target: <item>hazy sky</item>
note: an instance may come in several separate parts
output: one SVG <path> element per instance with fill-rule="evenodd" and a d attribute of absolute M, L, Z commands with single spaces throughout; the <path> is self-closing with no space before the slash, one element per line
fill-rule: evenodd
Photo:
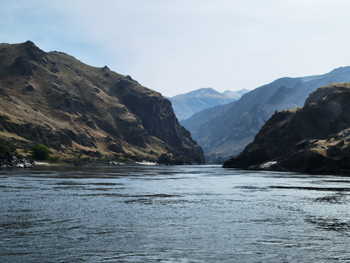
<path fill-rule="evenodd" d="M 171 0 L 7 0 L 0 0 L 0 42 L 11 43 L 19 43 L 31 40 L 40 48 L 46 51 L 61 51 L 72 55 L 86 64 L 98 67 L 108 66 L 112 70 L 122 74 L 129 75 L 143 85 L 159 92 L 166 96 L 172 96 L 205 87 L 211 87 L 221 92 L 227 90 L 252 89 L 284 76 L 296 77 L 326 73 L 337 67 L 350 65 L 350 0 Z"/>

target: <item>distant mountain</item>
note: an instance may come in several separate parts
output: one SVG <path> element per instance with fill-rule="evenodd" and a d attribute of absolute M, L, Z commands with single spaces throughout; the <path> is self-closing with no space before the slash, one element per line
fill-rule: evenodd
<path fill-rule="evenodd" d="M 180 123 L 182 125 L 192 133 L 193 133 L 203 124 L 220 113 L 228 108 L 237 100 L 243 95 L 248 92 L 250 91 L 246 89 L 241 89 L 243 90 L 235 91 L 230 91 L 228 90 L 222 93 L 226 95 L 235 99 L 235 100 L 227 104 L 221 105 L 216 106 L 202 110 L 196 113 L 187 119 L 181 120 Z"/>
<path fill-rule="evenodd" d="M 240 155 L 225 162 L 224 167 L 264 170 L 271 170 L 301 172 L 350 172 L 350 153 L 349 149 L 350 131 L 350 83 L 336 83 L 319 88 L 310 95 L 302 108 L 296 108 L 275 113 L 263 126 L 255 137 L 254 141 L 248 145 Z"/>
<path fill-rule="evenodd" d="M 219 105 L 227 104 L 237 99 L 221 93 L 211 88 L 202 88 L 197 90 L 196 90 L 169 98 L 172 104 L 172 106 L 177 117 L 179 121 L 186 119 L 190 117 L 194 114 L 202 110 Z"/>
<path fill-rule="evenodd" d="M 330 83 L 339 82 L 350 82 L 350 67 L 342 67 L 323 75 L 297 78 L 281 78 L 269 84 L 260 87 L 245 94 L 228 108 L 202 125 L 192 134 L 194 139 L 201 145 L 209 161 L 214 160 L 220 157 L 225 158 L 238 155 L 249 143 L 253 141 L 254 137 L 262 126 L 271 116 L 275 111 L 288 109 L 302 106 L 308 95 L 319 87 Z"/>
<path fill-rule="evenodd" d="M 191 137 L 189 131 L 179 124 L 169 101 L 158 93 L 142 86 L 129 76 L 121 75 L 112 71 L 108 67 L 98 68 L 89 66 L 66 54 L 59 52 L 44 52 L 31 42 L 20 44 L 0 44 L 0 139 L 11 143 L 24 153 L 36 143 L 43 144 L 50 148 L 51 153 L 66 158 L 76 159 L 85 158 L 96 158 L 124 160 L 128 159 L 157 161 L 165 163 L 181 164 L 186 163 L 205 163 L 203 151 Z"/>
<path fill-rule="evenodd" d="M 221 105 L 216 106 L 202 110 L 196 113 L 189 118 L 187 119 L 181 120 L 180 123 L 182 125 L 192 133 L 194 133 L 201 125 L 217 115 L 231 106 L 235 101 L 232 102 L 227 104 Z"/>
<path fill-rule="evenodd" d="M 242 90 L 234 91 L 226 90 L 226 91 L 221 94 L 223 94 L 227 96 L 231 97 L 237 100 L 246 93 L 250 91 L 246 89 L 240 89 Z"/>

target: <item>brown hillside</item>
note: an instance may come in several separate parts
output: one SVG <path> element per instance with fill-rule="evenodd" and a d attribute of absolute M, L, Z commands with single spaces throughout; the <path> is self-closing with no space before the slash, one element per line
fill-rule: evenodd
<path fill-rule="evenodd" d="M 30 147 L 34 142 L 43 144 L 49 147 L 53 153 L 69 158 L 77 158 L 83 155 L 100 158 L 125 157 L 138 157 L 144 159 L 157 160 L 160 155 L 167 154 L 173 163 L 205 163 L 202 150 L 191 137 L 189 132 L 179 124 L 173 112 L 170 102 L 158 93 L 142 86 L 130 77 L 113 72 L 108 67 L 100 68 L 91 67 L 66 54 L 58 52 L 47 53 L 41 50 L 31 42 L 20 44 L 0 44 L 0 137 L 10 140 L 16 144 L 18 148 Z"/>

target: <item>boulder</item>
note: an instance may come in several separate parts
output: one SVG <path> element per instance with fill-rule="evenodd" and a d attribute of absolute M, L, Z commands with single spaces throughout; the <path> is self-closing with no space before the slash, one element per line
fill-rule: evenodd
<path fill-rule="evenodd" d="M 34 161 L 24 156 L 15 154 L 16 153 L 7 152 L 5 155 L 1 156 L 0 157 L 0 168 L 33 168 L 35 165 Z"/>

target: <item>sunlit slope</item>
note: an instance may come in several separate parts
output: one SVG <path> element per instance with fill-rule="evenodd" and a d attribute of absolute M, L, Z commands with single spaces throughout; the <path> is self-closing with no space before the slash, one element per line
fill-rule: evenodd
<path fill-rule="evenodd" d="M 144 87 L 130 77 L 113 72 L 106 66 L 102 68 L 91 67 L 66 54 L 58 52 L 47 53 L 41 50 L 31 42 L 20 44 L 0 45 L 0 136 L 12 140 L 21 148 L 27 147 L 36 142 L 50 147 L 52 151 L 60 155 L 70 157 L 77 157 L 85 155 L 93 157 L 124 156 L 137 156 L 144 159 L 157 160 L 160 155 L 165 154 L 174 161 L 181 163 L 204 163 L 202 149 L 192 140 L 189 132 L 178 123 L 170 102 L 159 93 Z"/>

